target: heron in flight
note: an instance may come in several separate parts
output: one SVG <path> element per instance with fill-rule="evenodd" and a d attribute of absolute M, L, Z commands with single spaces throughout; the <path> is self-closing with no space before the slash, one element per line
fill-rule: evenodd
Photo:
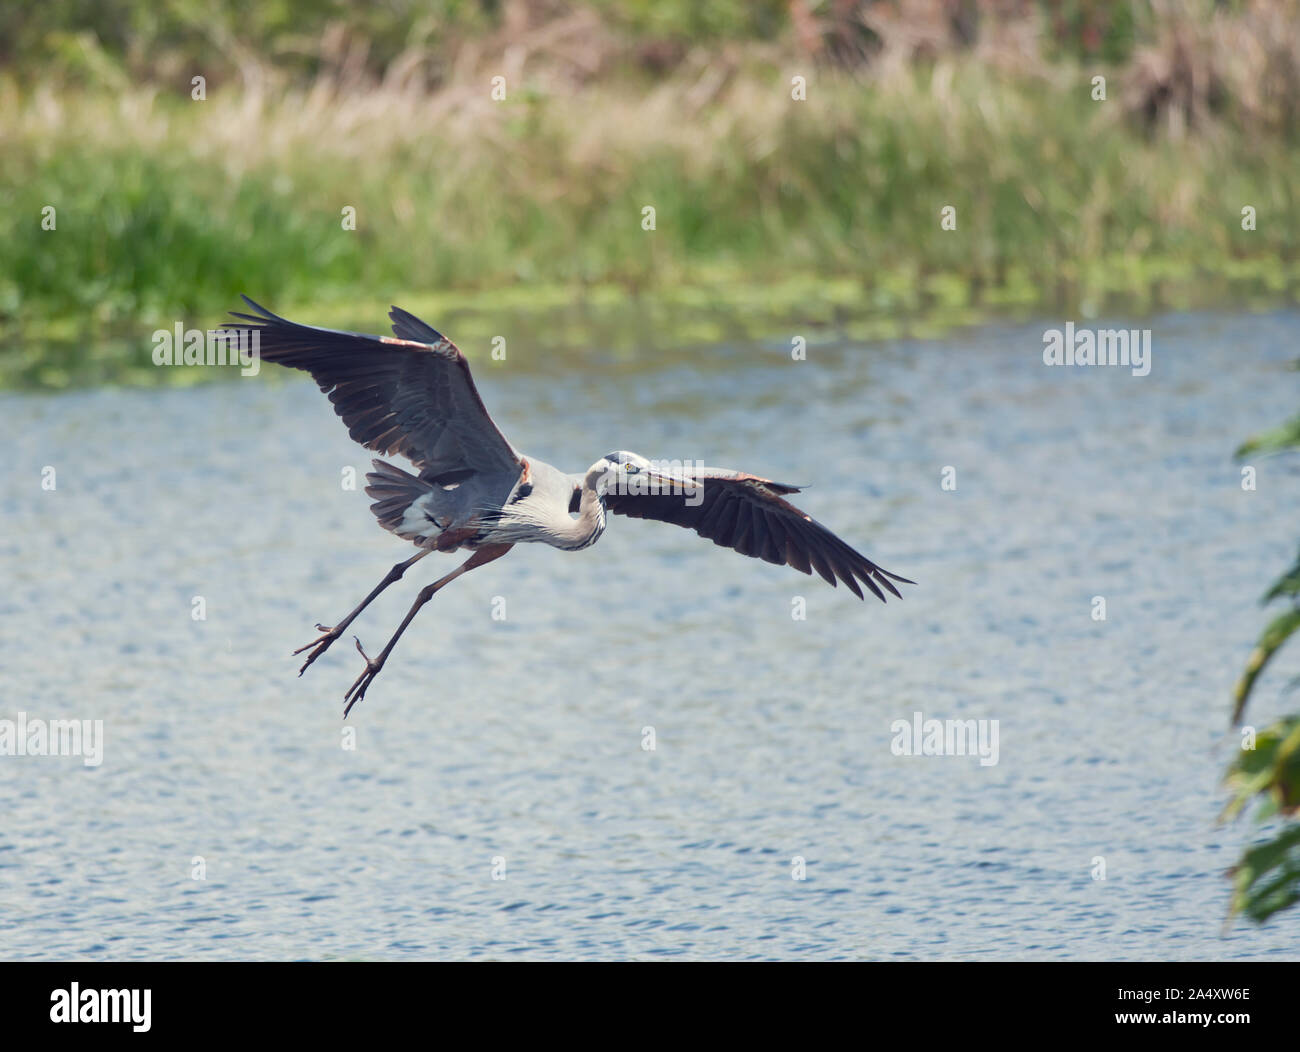
<path fill-rule="evenodd" d="M 514 449 L 491 419 L 477 391 L 464 353 L 433 328 L 396 306 L 389 312 L 395 338 L 305 326 L 279 317 L 244 296 L 253 314 L 231 312 L 246 325 L 227 327 L 216 335 L 256 346 L 262 360 L 309 372 L 360 445 L 379 454 L 405 456 L 415 473 L 377 459 L 366 476 L 372 511 L 383 527 L 415 545 L 420 551 L 394 567 L 353 611 L 331 628 L 318 623 L 319 637 L 293 653 L 309 652 L 299 676 L 329 648 L 372 601 L 430 552 L 472 551 L 470 557 L 453 571 L 425 586 L 384 648 L 372 659 L 355 640 L 366 667 L 345 694 L 344 718 L 362 698 L 419 610 L 449 582 L 506 554 L 516 543 L 539 542 L 570 552 L 594 545 L 605 529 L 608 513 L 656 520 L 690 528 L 716 544 L 809 574 L 815 569 L 833 587 L 840 581 L 861 599 L 863 584 L 883 602 L 886 592 L 901 598 L 893 582 L 915 583 L 879 567 L 783 498 L 799 488 L 747 473 L 719 468 L 667 468 L 632 452 L 617 451 L 601 457 L 582 474 L 569 474 Z"/>

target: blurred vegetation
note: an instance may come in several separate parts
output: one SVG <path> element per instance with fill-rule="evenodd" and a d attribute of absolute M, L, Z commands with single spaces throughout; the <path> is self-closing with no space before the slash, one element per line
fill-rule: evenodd
<path fill-rule="evenodd" d="M 1254 803 L 1254 817 L 1258 823 L 1280 820 L 1280 827 L 1274 836 L 1247 849 L 1232 873 L 1234 884 L 1231 913 L 1243 913 L 1258 922 L 1300 901 L 1300 714 L 1285 717 L 1255 734 L 1253 747 L 1243 747 L 1227 772 L 1226 783 L 1232 795 L 1223 817 L 1237 817 Z M 1281 605 L 1282 611 L 1265 626 L 1234 693 L 1233 723 L 1238 723 L 1261 674 L 1300 628 L 1300 555 L 1264 595 L 1261 602 Z M 1300 450 L 1300 414 L 1284 425 L 1246 442 L 1237 451 L 1238 458 Z M 1300 684 L 1299 676 L 1288 685 L 1293 689 Z"/>
<path fill-rule="evenodd" d="M 1126 4 L 1016 0 L 729 0 L 701 5 L 680 0 L 392 0 L 381 6 L 300 0 L 53 0 L 0 9 L 0 244 L 0 383 L 53 386 L 126 377 L 141 382 L 183 382 L 190 371 L 152 368 L 147 333 L 174 325 L 212 326 L 244 291 L 278 310 L 320 323 L 371 329 L 394 300 L 445 328 L 468 351 L 504 331 L 548 351 L 583 345 L 640 349 L 762 337 L 854 338 L 1048 308 L 1083 312 L 1294 300 L 1300 281 L 1294 231 L 1300 226 L 1300 5 L 1290 0 Z M 955 206 L 957 230 L 941 230 L 940 209 Z M 792 77 L 806 77 L 807 99 L 792 99 Z M 1107 100 L 1092 99 L 1096 75 L 1107 77 Z M 1242 229 L 1242 207 L 1255 208 L 1256 230 Z M 505 77 L 505 100 L 490 97 L 495 76 Z M 344 229 L 343 209 L 356 209 L 356 230 Z M 645 207 L 655 208 L 655 230 L 642 229 Z M 45 208 L 55 208 L 55 230 L 42 229 Z"/>

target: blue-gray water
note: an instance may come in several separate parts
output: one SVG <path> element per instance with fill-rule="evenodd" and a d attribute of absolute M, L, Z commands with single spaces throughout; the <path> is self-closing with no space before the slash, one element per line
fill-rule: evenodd
<path fill-rule="evenodd" d="M 527 546 L 453 584 L 426 607 L 346 726 L 340 701 L 361 666 L 349 636 L 300 678 L 289 652 L 344 615 L 409 548 L 376 527 L 363 492 L 342 487 L 343 469 L 369 465 L 313 384 L 252 378 L 197 389 L 0 397 L 6 455 L 0 504 L 0 717 L 102 719 L 103 764 L 66 757 L 0 757 L 0 956 L 27 958 L 1232 958 L 1296 955 L 1300 912 L 1222 935 L 1230 867 L 1252 827 L 1216 827 L 1232 684 L 1266 618 L 1256 599 L 1295 554 L 1300 480 L 1292 462 L 1257 460 L 1258 490 L 1242 491 L 1234 446 L 1295 412 L 1300 315 L 1188 316 L 1154 318 L 1152 373 L 1044 368 L 1041 325 L 855 349 L 719 349 L 639 369 L 594 354 L 579 364 L 486 363 L 477 371 L 488 407 L 520 449 L 574 471 L 614 448 L 744 468 L 811 487 L 794 500 L 886 567 L 920 582 L 888 606 L 724 550 L 670 525 L 615 519 L 599 545 L 576 555 Z M 999 761 L 892 755 L 892 721 L 924 716 L 999 720 Z M 420 584 L 456 564 L 443 555 L 422 562 L 353 626 L 373 654 L 397 624 Z M 1255 724 L 1283 711 L 1294 655 L 1262 680 L 1249 716 Z M 1092 620 L 1093 596 L 1106 598 L 1107 620 Z M 793 597 L 807 598 L 807 620 L 792 619 Z"/>

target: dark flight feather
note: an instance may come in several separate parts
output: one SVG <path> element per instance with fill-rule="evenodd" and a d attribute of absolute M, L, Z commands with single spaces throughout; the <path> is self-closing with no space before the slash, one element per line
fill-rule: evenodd
<path fill-rule="evenodd" d="M 662 521 L 692 529 L 717 544 L 775 564 L 790 566 L 808 575 L 814 570 L 833 586 L 842 581 L 858 598 L 864 598 L 859 581 L 884 602 L 885 591 L 902 598 L 893 582 L 915 583 L 879 567 L 813 519 L 782 498 L 800 488 L 751 475 L 710 468 L 687 476 L 703 483 L 702 500 L 698 493 L 609 493 L 604 500 L 609 513 Z"/>
<path fill-rule="evenodd" d="M 489 474 L 518 474 L 523 469 L 519 457 L 490 418 L 475 387 L 466 358 L 458 348 L 430 326 L 395 306 L 390 314 L 397 339 L 295 324 L 276 315 L 244 296 L 254 314 L 232 313 L 247 325 L 238 328 L 257 332 L 260 359 L 309 372 L 327 395 L 355 441 L 376 452 L 406 456 L 426 478 L 467 470 Z"/>

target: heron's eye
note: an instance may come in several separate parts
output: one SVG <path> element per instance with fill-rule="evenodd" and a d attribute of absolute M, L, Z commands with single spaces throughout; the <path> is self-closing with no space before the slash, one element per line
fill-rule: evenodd
<path fill-rule="evenodd" d="M 636 474 L 640 472 L 639 466 L 634 464 L 627 464 L 625 467 L 626 473 L 631 474 Z"/>

